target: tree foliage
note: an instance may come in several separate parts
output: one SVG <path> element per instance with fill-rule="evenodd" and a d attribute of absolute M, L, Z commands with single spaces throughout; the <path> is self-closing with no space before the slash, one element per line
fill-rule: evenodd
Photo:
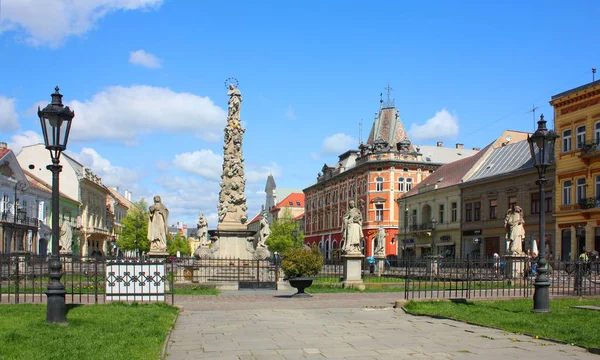
<path fill-rule="evenodd" d="M 167 252 L 173 256 L 177 255 L 177 251 L 179 251 L 181 255 L 191 255 L 190 243 L 185 237 L 181 237 L 178 233 L 174 238 L 168 233 L 167 244 Z"/>
<path fill-rule="evenodd" d="M 299 228 L 298 224 L 289 208 L 284 208 L 281 213 L 279 219 L 273 221 L 270 227 L 271 233 L 265 243 L 271 252 L 276 252 L 283 254 L 288 249 L 302 247 L 305 235 Z M 293 230 L 296 229 L 297 233 L 296 241 L 294 241 Z"/>
<path fill-rule="evenodd" d="M 150 247 L 149 240 L 147 239 L 148 229 L 148 223 L 149 215 L 148 210 L 148 205 L 143 198 L 134 204 L 135 206 L 128 210 L 127 214 L 121 221 L 122 226 L 119 232 L 119 237 L 117 241 L 117 246 L 123 250 L 134 250 L 138 249 L 144 252 L 148 252 Z"/>

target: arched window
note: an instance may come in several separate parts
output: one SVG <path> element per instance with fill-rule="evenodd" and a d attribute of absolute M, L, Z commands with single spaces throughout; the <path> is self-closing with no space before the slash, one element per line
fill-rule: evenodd
<path fill-rule="evenodd" d="M 407 178 L 406 181 L 406 191 L 410 191 L 412 189 L 413 183 L 413 179 L 411 178 Z"/>
<path fill-rule="evenodd" d="M 398 178 L 398 190 L 401 192 L 405 192 L 405 182 L 403 177 L 399 177 L 401 178 Z"/>
<path fill-rule="evenodd" d="M 381 177 L 377 177 L 376 180 L 376 191 L 383 191 L 383 178 Z"/>

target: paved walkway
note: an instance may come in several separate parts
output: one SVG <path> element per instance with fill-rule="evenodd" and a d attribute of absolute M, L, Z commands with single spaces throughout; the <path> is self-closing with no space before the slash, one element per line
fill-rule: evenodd
<path fill-rule="evenodd" d="M 212 297 L 187 297 L 175 300 L 184 307 L 169 342 L 167 360 L 190 359 L 357 359 L 530 359 L 534 357 L 549 359 L 600 359 L 580 348 L 536 339 L 529 337 L 452 321 L 407 315 L 400 309 L 392 308 L 394 301 L 402 298 L 402 294 L 392 293 L 348 294 L 317 294 L 310 298 L 298 299 L 288 297 L 293 292 L 262 292 L 240 291 Z"/>

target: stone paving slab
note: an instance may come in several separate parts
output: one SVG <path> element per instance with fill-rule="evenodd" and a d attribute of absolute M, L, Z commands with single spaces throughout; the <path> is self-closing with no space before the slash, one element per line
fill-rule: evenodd
<path fill-rule="evenodd" d="M 331 309 L 311 307 L 309 302 L 302 302 L 306 308 L 278 308 L 274 305 L 263 308 L 228 310 L 191 310 L 187 307 L 180 315 L 167 349 L 169 360 L 190 359 L 418 359 L 530 359 L 535 357 L 547 360 L 556 359 L 600 359 L 579 347 L 564 345 L 498 330 L 474 326 L 455 321 L 408 315 L 401 310 L 388 307 L 373 308 L 365 307 L 361 300 L 356 306 L 347 308 L 336 307 Z M 287 302 L 295 302 L 295 298 Z"/>
<path fill-rule="evenodd" d="M 600 306 L 594 306 L 590 305 L 588 306 L 571 306 L 571 308 L 583 309 L 587 310 L 591 310 L 600 311 Z"/>

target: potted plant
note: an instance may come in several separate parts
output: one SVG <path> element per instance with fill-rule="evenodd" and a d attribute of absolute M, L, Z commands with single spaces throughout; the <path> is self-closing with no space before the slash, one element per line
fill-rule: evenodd
<path fill-rule="evenodd" d="M 307 247 L 301 247 L 297 248 L 292 248 L 285 251 L 281 265 L 281 267 L 285 275 L 285 280 L 288 280 L 291 286 L 299 290 L 292 296 L 297 297 L 309 297 L 310 295 L 305 293 L 305 289 L 310 286 L 311 286 L 313 281 L 320 272 L 323 266 L 323 258 L 319 251 L 319 249 L 315 247 L 311 248 Z"/>

